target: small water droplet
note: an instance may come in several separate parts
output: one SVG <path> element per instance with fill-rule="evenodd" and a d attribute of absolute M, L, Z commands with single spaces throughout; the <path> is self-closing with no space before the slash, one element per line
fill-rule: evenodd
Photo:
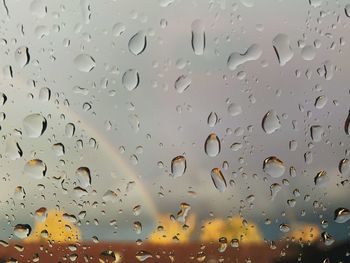
<path fill-rule="evenodd" d="M 69 138 L 73 137 L 75 132 L 75 125 L 72 123 L 67 123 L 65 127 L 65 135 Z"/>
<path fill-rule="evenodd" d="M 142 250 L 140 251 L 138 251 L 135 256 L 136 256 L 136 259 L 141 262 L 146 261 L 148 259 L 153 257 L 153 255 L 149 252 Z"/>
<path fill-rule="evenodd" d="M 326 246 L 330 246 L 331 245 L 335 242 L 335 238 L 334 240 L 333 236 L 326 232 L 324 232 L 321 234 L 322 240 Z"/>
<path fill-rule="evenodd" d="M 39 222 L 45 222 L 46 219 L 48 215 L 48 211 L 47 210 L 45 207 L 42 207 L 38 209 L 35 212 L 34 216 L 35 220 L 37 220 Z"/>
<path fill-rule="evenodd" d="M 321 109 L 327 104 L 328 98 L 325 96 L 320 96 L 316 98 L 315 104 L 314 104 L 317 109 Z"/>
<path fill-rule="evenodd" d="M 117 23 L 113 26 L 112 31 L 113 36 L 118 37 L 120 36 L 125 32 L 126 28 L 124 24 L 122 23 Z"/>
<path fill-rule="evenodd" d="M 346 119 L 344 127 L 345 131 L 346 134 L 349 135 L 350 135 L 350 110 Z"/>
<path fill-rule="evenodd" d="M 219 168 L 213 168 L 211 172 L 211 178 L 216 189 L 220 192 L 224 192 L 226 190 L 227 186 L 226 180 L 221 171 Z"/>
<path fill-rule="evenodd" d="M 230 116 L 234 117 L 240 115 L 242 112 L 242 108 L 239 104 L 235 103 L 231 103 L 228 107 L 228 112 L 230 115 Z"/>
<path fill-rule="evenodd" d="M 344 10 L 347 17 L 350 18 L 350 4 L 346 4 Z"/>
<path fill-rule="evenodd" d="M 211 112 L 208 117 L 207 119 L 207 123 L 209 127 L 214 127 L 217 123 L 218 121 L 218 117 L 216 113 L 215 112 Z"/>
<path fill-rule="evenodd" d="M 215 133 L 211 133 L 207 138 L 205 142 L 205 147 L 204 145 L 205 151 L 205 152 L 208 156 L 213 157 L 217 156 L 220 153 L 221 149 L 221 145 L 220 141 L 218 137 Z"/>
<path fill-rule="evenodd" d="M 324 132 L 324 131 L 323 127 L 318 125 L 313 125 L 315 126 L 311 126 L 310 131 L 311 137 L 314 142 L 320 142 L 322 139 L 322 135 Z"/>

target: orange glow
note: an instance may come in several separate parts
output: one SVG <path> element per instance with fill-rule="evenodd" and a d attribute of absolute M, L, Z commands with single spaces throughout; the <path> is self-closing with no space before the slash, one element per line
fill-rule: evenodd
<path fill-rule="evenodd" d="M 226 237 L 227 240 L 238 239 L 240 243 L 259 243 L 263 241 L 263 239 L 258 226 L 253 223 L 242 224 L 244 223 L 240 217 L 235 217 L 227 220 L 221 219 L 215 219 L 204 222 L 202 230 L 200 237 L 200 240 L 204 242 L 209 242 L 213 241 L 216 242 L 222 237 Z"/>
<path fill-rule="evenodd" d="M 80 240 L 80 233 L 79 229 L 70 222 L 66 220 L 63 216 L 63 211 L 58 211 L 52 210 L 48 212 L 47 217 L 44 222 L 36 222 L 34 229 L 32 233 L 25 241 L 30 242 L 51 241 L 61 243 L 72 243 L 76 242 Z"/>
<path fill-rule="evenodd" d="M 291 233 L 290 232 L 287 236 L 298 241 L 307 243 L 308 242 L 313 242 L 318 240 L 320 235 L 320 230 L 318 226 L 316 225 L 301 225 L 294 227 L 295 231 L 294 229 Z"/>
<path fill-rule="evenodd" d="M 187 227 L 184 227 L 180 222 L 176 221 L 172 221 L 168 215 L 161 215 L 158 221 L 158 226 L 156 230 L 149 236 L 148 241 L 157 244 L 172 244 L 177 242 L 180 243 L 185 243 L 189 242 L 192 234 L 195 227 L 196 219 L 195 215 L 191 215 L 187 217 L 186 223 Z"/>

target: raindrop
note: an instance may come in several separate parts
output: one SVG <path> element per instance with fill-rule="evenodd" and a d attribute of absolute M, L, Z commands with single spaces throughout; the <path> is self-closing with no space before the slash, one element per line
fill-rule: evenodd
<path fill-rule="evenodd" d="M 14 193 L 14 197 L 17 199 L 22 200 L 25 198 L 26 194 L 25 189 L 21 186 L 17 186 L 15 189 Z"/>
<path fill-rule="evenodd" d="M 279 228 L 281 232 L 286 233 L 290 231 L 290 229 L 289 225 L 282 223 L 284 224 L 280 224 Z"/>
<path fill-rule="evenodd" d="M 79 183 L 82 188 L 85 188 L 91 185 L 91 176 L 89 168 L 85 167 L 81 167 L 77 169 L 75 174 Z"/>
<path fill-rule="evenodd" d="M 45 175 L 47 170 L 47 166 L 46 165 L 42 160 L 38 159 L 32 159 L 25 164 L 24 169 L 24 174 L 34 179 L 41 179 L 46 176 Z"/>
<path fill-rule="evenodd" d="M 122 23 L 117 23 L 113 26 L 112 31 L 113 36 L 118 37 L 120 36 L 125 32 L 126 28 L 124 24 Z"/>
<path fill-rule="evenodd" d="M 191 78 L 186 75 L 182 75 L 176 79 L 175 84 L 175 90 L 180 94 L 182 93 L 190 87 L 191 83 Z"/>
<path fill-rule="evenodd" d="M 68 123 L 67 125 L 66 123 L 65 130 L 65 135 L 69 138 L 73 137 L 75 132 L 75 125 L 72 123 Z"/>
<path fill-rule="evenodd" d="M 324 130 L 322 126 L 316 125 L 315 126 L 311 126 L 310 131 L 311 137 L 314 142 L 320 142 L 322 139 L 322 135 L 324 132 Z"/>
<path fill-rule="evenodd" d="M 26 238 L 30 235 L 31 231 L 31 226 L 27 224 L 17 224 L 14 228 L 14 232 L 15 236 L 16 236 L 21 239 L 25 239 Z"/>
<path fill-rule="evenodd" d="M 283 175 L 285 171 L 285 167 L 282 161 L 276 157 L 274 156 L 270 156 L 272 157 L 269 157 L 264 160 L 263 167 L 264 172 L 268 174 L 272 177 L 274 178 L 278 178 L 282 176 Z"/>
<path fill-rule="evenodd" d="M 95 68 L 96 64 L 94 58 L 87 54 L 81 54 L 77 56 L 76 56 L 74 60 L 74 63 L 78 70 L 82 72 L 86 72 L 86 73 L 91 71 Z"/>
<path fill-rule="evenodd" d="M 102 198 L 105 202 L 117 202 L 118 200 L 118 194 L 115 192 L 111 190 L 107 190 L 104 194 Z"/>
<path fill-rule="evenodd" d="M 280 190 L 281 190 L 281 186 L 277 183 L 275 183 L 270 186 L 271 200 L 273 201 L 277 195 Z"/>
<path fill-rule="evenodd" d="M 338 223 L 344 223 L 348 221 L 349 219 L 350 221 L 350 211 L 348 209 L 344 208 L 339 208 L 335 210 L 334 215 L 334 221 Z"/>
<path fill-rule="evenodd" d="M 211 133 L 207 138 L 205 142 L 204 149 L 205 147 L 205 152 L 208 156 L 213 157 L 217 156 L 220 152 L 221 150 L 221 146 L 220 141 L 218 137 L 215 133 Z"/>
<path fill-rule="evenodd" d="M 13 139 L 8 139 L 6 143 L 6 154 L 11 160 L 15 160 L 21 158 L 23 154 L 23 153 L 18 143 Z"/>
<path fill-rule="evenodd" d="M 345 131 L 346 134 L 349 135 L 350 135 L 350 110 L 346 119 L 344 127 Z"/>
<path fill-rule="evenodd" d="M 0 105 L 3 106 L 6 102 L 7 101 L 7 97 L 4 93 L 0 92 Z"/>
<path fill-rule="evenodd" d="M 330 246 L 331 245 L 335 242 L 335 238 L 334 240 L 333 236 L 326 232 L 324 232 L 321 234 L 322 240 L 326 246 Z"/>
<path fill-rule="evenodd" d="M 321 171 L 319 172 L 318 172 L 314 179 L 314 184 L 317 186 L 323 186 L 328 183 L 329 179 L 329 178 L 326 172 L 325 171 Z"/>
<path fill-rule="evenodd" d="M 133 224 L 133 229 L 136 234 L 141 234 L 142 232 L 142 226 L 141 222 L 137 221 L 136 220 Z"/>
<path fill-rule="evenodd" d="M 203 55 L 205 50 L 206 43 L 205 28 L 204 24 L 201 20 L 197 19 L 198 20 L 194 20 L 191 26 L 192 34 L 191 42 L 192 48 L 195 54 L 198 55 Z"/>
<path fill-rule="evenodd" d="M 233 71 L 237 69 L 237 67 L 249 61 L 251 61 L 258 60 L 262 54 L 262 50 L 260 46 L 256 44 L 254 44 L 250 46 L 244 54 L 241 54 L 237 52 L 232 53 L 229 57 L 227 63 L 228 66 L 231 71 Z"/>
<path fill-rule="evenodd" d="M 262 127 L 266 134 L 271 134 L 281 128 L 281 125 L 280 120 L 275 110 L 271 110 L 267 112 L 263 118 L 262 123 Z"/>
<path fill-rule="evenodd" d="M 316 54 L 316 52 L 313 46 L 308 45 L 308 46 L 303 47 L 301 51 L 301 55 L 304 60 L 309 61 L 313 60 L 315 58 Z"/>
<path fill-rule="evenodd" d="M 140 130 L 140 122 L 139 117 L 135 114 L 130 114 L 128 117 L 128 121 L 131 129 L 136 133 Z"/>
<path fill-rule="evenodd" d="M 226 190 L 227 186 L 226 180 L 221 171 L 219 168 L 213 168 L 211 172 L 211 178 L 216 189 L 220 192 L 224 192 Z"/>
<path fill-rule="evenodd" d="M 350 171 L 350 161 L 347 159 L 342 159 L 339 164 L 339 172 L 343 175 L 348 175 Z"/>
<path fill-rule="evenodd" d="M 106 251 L 101 252 L 99 256 L 99 262 L 102 263 L 116 263 L 121 262 L 121 256 L 118 254 L 110 250 L 106 250 Z"/>
<path fill-rule="evenodd" d="M 161 7 L 167 7 L 171 5 L 176 0 L 159 0 L 159 3 Z"/>
<path fill-rule="evenodd" d="M 61 143 L 55 143 L 57 144 L 53 144 L 52 149 L 56 156 L 59 157 L 64 155 L 65 153 L 65 148 L 63 144 Z"/>
<path fill-rule="evenodd" d="M 23 123 L 24 131 L 27 135 L 28 137 L 33 138 L 37 138 L 41 136 L 45 131 L 47 126 L 47 122 L 45 118 L 40 114 L 36 113 L 38 114 L 33 114 L 29 115 L 23 119 Z"/>
<path fill-rule="evenodd" d="M 184 156 L 178 156 L 173 159 L 172 158 L 171 165 L 171 171 L 172 175 L 174 178 L 183 176 L 186 170 L 187 166 L 186 160 Z"/>
<path fill-rule="evenodd" d="M 44 207 L 42 207 L 38 209 L 35 212 L 34 216 L 35 220 L 36 220 L 40 222 L 45 222 L 46 219 L 48 215 L 48 212 L 46 208 Z"/>
<path fill-rule="evenodd" d="M 138 251 L 135 256 L 136 256 L 136 259 L 141 262 L 146 261 L 148 259 L 153 257 L 153 255 L 149 252 L 142 250 L 140 251 Z"/>
<path fill-rule="evenodd" d="M 350 4 L 345 5 L 345 9 L 344 7 L 345 11 L 344 9 L 346 16 L 350 18 Z"/>
<path fill-rule="evenodd" d="M 290 41 L 287 35 L 283 34 L 278 34 L 273 40 L 273 46 L 275 51 L 280 65 L 283 66 L 292 59 L 292 58 L 294 54 L 290 45 Z"/>
<path fill-rule="evenodd" d="M 240 115 L 242 112 L 242 108 L 239 104 L 235 103 L 231 103 L 228 107 L 228 112 L 230 115 L 230 116 L 234 117 Z"/>
<path fill-rule="evenodd" d="M 39 100 L 44 101 L 48 101 L 50 100 L 51 92 L 49 88 L 45 87 L 43 88 L 41 88 L 39 92 Z"/>
<path fill-rule="evenodd" d="M 142 53 L 146 48 L 147 44 L 147 40 L 146 35 L 144 31 L 138 31 L 135 35 L 131 37 L 128 43 L 128 47 L 130 52 L 135 55 L 138 55 Z"/>
<path fill-rule="evenodd" d="M 218 121 L 218 117 L 216 113 L 215 112 L 211 112 L 208 117 L 207 119 L 207 123 L 209 127 L 214 127 L 217 123 Z"/>
<path fill-rule="evenodd" d="M 317 109 L 321 109 L 327 104 L 328 98 L 325 96 L 320 96 L 316 98 L 315 104 L 314 104 Z"/>
<path fill-rule="evenodd" d="M 131 91 L 137 88 L 140 82 L 140 79 L 138 71 L 134 69 L 129 69 L 123 74 L 122 79 L 122 83 L 125 89 L 126 89 L 129 91 Z"/>
<path fill-rule="evenodd" d="M 15 52 L 15 60 L 18 65 L 22 68 L 23 68 L 28 64 L 30 60 L 30 56 L 28 47 L 24 46 L 22 46 L 18 48 L 17 49 Z"/>

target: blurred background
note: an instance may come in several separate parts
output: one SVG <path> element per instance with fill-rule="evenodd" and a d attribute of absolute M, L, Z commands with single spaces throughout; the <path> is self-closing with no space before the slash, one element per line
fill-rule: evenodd
<path fill-rule="evenodd" d="M 136 262 L 349 262 L 349 177 L 350 173 L 349 150 L 350 120 L 349 109 L 349 51 L 350 2 L 318 0 L 205 0 L 103 0 L 45 1 L 3 0 L 0 4 L 0 123 L 1 130 L 0 253 L 5 262 Z"/>

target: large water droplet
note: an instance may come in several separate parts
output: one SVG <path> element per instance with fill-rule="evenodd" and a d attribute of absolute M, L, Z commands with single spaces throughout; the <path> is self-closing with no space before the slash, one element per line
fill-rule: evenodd
<path fill-rule="evenodd" d="M 22 68 L 23 68 L 28 64 L 30 60 L 30 56 L 28 47 L 24 46 L 20 46 L 22 47 L 17 48 L 15 52 L 15 60 L 18 65 Z"/>
<path fill-rule="evenodd" d="M 77 179 L 79 183 L 82 188 L 86 188 L 91 185 L 91 176 L 89 168 L 85 167 L 81 167 L 77 169 L 75 174 L 76 174 Z"/>
<path fill-rule="evenodd" d="M 24 118 L 23 123 L 24 132 L 26 133 L 28 137 L 33 138 L 37 138 L 41 136 L 45 131 L 47 126 L 47 122 L 45 118 L 40 114 L 36 113 L 38 114 L 31 114 Z"/>
<path fill-rule="evenodd" d="M 339 164 L 339 172 L 343 175 L 348 175 L 350 171 L 350 161 L 347 159 L 342 159 Z"/>
<path fill-rule="evenodd" d="M 271 134 L 281 128 L 280 120 L 275 110 L 269 110 L 265 115 L 262 121 L 262 127 L 266 134 Z"/>
<path fill-rule="evenodd" d="M 191 78 L 189 76 L 185 75 L 181 75 L 180 78 L 179 76 L 175 82 L 175 90 L 179 93 L 181 94 L 182 93 L 190 87 L 191 83 Z"/>
<path fill-rule="evenodd" d="M 348 114 L 348 115 L 345 121 L 344 129 L 346 134 L 349 135 L 350 135 L 350 110 Z"/>
<path fill-rule="evenodd" d="M 226 180 L 221 171 L 219 168 L 213 168 L 211 172 L 211 178 L 216 189 L 220 192 L 224 192 L 226 190 L 227 186 Z"/>
<path fill-rule="evenodd" d="M 324 186 L 329 182 L 329 178 L 326 172 L 322 170 L 323 171 L 318 172 L 314 179 L 314 182 L 316 186 Z"/>
<path fill-rule="evenodd" d="M 44 222 L 46 219 L 48 215 L 48 212 L 46 208 L 44 207 L 42 207 L 38 209 L 35 212 L 34 216 L 35 220 L 37 220 L 39 222 Z"/>
<path fill-rule="evenodd" d="M 324 131 L 323 127 L 318 125 L 313 125 L 315 126 L 311 126 L 310 131 L 311 137 L 314 142 L 320 142 L 322 139 L 322 135 L 324 132 Z"/>
<path fill-rule="evenodd" d="M 335 210 L 334 215 L 334 221 L 338 223 L 344 223 L 350 220 L 350 211 L 346 208 L 339 208 Z"/>
<path fill-rule="evenodd" d="M 31 226 L 27 224 L 17 224 L 14 228 L 14 232 L 15 236 L 16 236 L 21 239 L 25 239 L 26 238 L 30 235 L 31 231 Z"/>
<path fill-rule="evenodd" d="M 301 55 L 304 60 L 309 61 L 313 60 L 315 58 L 316 54 L 315 48 L 312 46 L 308 45 L 304 47 L 303 47 L 301 51 Z"/>
<path fill-rule="evenodd" d="M 203 55 L 205 50 L 206 42 L 205 29 L 203 21 L 202 21 L 198 19 L 194 21 L 193 22 L 191 26 L 192 34 L 191 42 L 192 46 L 192 48 L 193 50 L 196 55 Z"/>
<path fill-rule="evenodd" d="M 215 133 L 211 133 L 207 138 L 205 142 L 204 149 L 205 147 L 205 152 L 208 156 L 213 157 L 217 156 L 220 152 L 221 150 L 221 146 L 220 141 L 218 137 Z"/>
<path fill-rule="evenodd" d="M 264 172 L 268 174 L 272 177 L 274 178 L 278 178 L 282 176 L 283 175 L 285 171 L 285 167 L 282 161 L 276 157 L 275 156 L 271 156 L 271 157 L 266 158 L 263 163 L 263 168 Z"/>
<path fill-rule="evenodd" d="M 122 83 L 125 89 L 131 91 L 137 88 L 140 82 L 140 79 L 138 71 L 135 69 L 129 69 L 123 74 L 122 79 Z"/>
<path fill-rule="evenodd" d="M 95 68 L 96 64 L 94 58 L 87 54 L 81 54 L 77 56 L 76 56 L 74 60 L 74 63 L 78 70 L 82 72 L 89 72 L 93 70 Z"/>
<path fill-rule="evenodd" d="M 174 178 L 178 177 L 183 176 L 186 170 L 187 166 L 186 160 L 184 156 L 178 156 L 173 159 L 172 158 L 171 167 L 171 173 Z"/>
<path fill-rule="evenodd" d="M 38 159 L 32 159 L 25 164 L 24 169 L 24 174 L 34 179 L 42 179 L 45 175 L 47 170 L 47 166 L 46 165 L 42 160 Z"/>
<path fill-rule="evenodd" d="M 235 70 L 237 67 L 249 61 L 251 61 L 258 60 L 262 54 L 262 50 L 260 46 L 256 44 L 254 44 L 250 46 L 244 54 L 241 54 L 237 52 L 232 53 L 229 57 L 227 63 L 228 66 L 231 71 Z"/>
<path fill-rule="evenodd" d="M 278 34 L 273 40 L 273 46 L 275 51 L 280 65 L 283 66 L 292 59 L 294 54 L 290 45 L 290 41 L 287 35 L 283 34 Z"/>
<path fill-rule="evenodd" d="M 239 104 L 235 103 L 231 103 L 228 107 L 228 113 L 233 117 L 240 115 L 242 112 L 242 108 Z"/>
<path fill-rule="evenodd" d="M 137 55 L 143 53 L 146 48 L 147 44 L 147 40 L 146 35 L 144 31 L 140 31 L 130 38 L 128 45 L 129 50 L 132 54 Z"/>

